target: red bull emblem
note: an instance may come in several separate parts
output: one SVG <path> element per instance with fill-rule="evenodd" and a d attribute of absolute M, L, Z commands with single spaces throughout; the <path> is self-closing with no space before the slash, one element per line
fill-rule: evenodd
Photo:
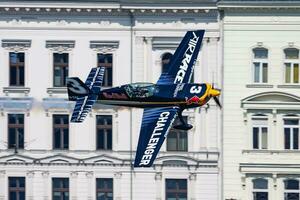
<path fill-rule="evenodd" d="M 200 98 L 199 97 L 195 95 L 196 96 L 191 97 L 191 98 L 186 100 L 187 104 L 187 105 L 194 104 L 199 104 L 200 102 Z"/>

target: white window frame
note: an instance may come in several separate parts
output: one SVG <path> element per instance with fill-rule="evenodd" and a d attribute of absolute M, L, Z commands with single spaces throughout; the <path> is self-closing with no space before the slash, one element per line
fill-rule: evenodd
<path fill-rule="evenodd" d="M 256 47 L 252 49 L 252 67 L 253 71 L 252 76 L 253 83 L 258 84 L 265 84 L 269 82 L 269 69 L 268 57 L 266 58 L 255 58 L 255 53 L 253 52 L 257 49 L 265 49 L 268 53 L 269 55 L 269 50 L 267 48 L 263 47 Z M 255 77 L 255 63 L 259 63 L 259 78 L 258 82 L 256 82 Z M 267 81 L 265 82 L 263 82 L 263 65 L 266 64 L 267 64 Z"/>
<path fill-rule="evenodd" d="M 285 183 L 284 185 L 285 181 L 291 180 L 295 180 L 299 182 L 299 180 L 297 179 L 291 178 L 289 179 L 285 179 L 283 182 L 283 187 L 284 191 L 283 194 L 284 200 L 286 200 L 285 195 L 287 193 L 298 193 L 300 198 L 300 182 L 299 185 L 299 189 L 298 190 L 286 189 L 285 187 Z"/>
<path fill-rule="evenodd" d="M 300 73 L 298 73 L 298 83 L 295 82 L 294 77 L 294 65 L 297 64 L 298 64 L 298 72 L 300 68 L 300 64 L 299 60 L 298 62 L 295 62 L 295 59 L 286 59 L 284 63 L 284 70 L 285 78 L 284 76 L 285 80 L 285 84 L 299 84 L 300 82 Z M 287 82 L 286 75 L 286 64 L 290 64 L 291 68 L 290 73 L 290 82 Z"/>
<path fill-rule="evenodd" d="M 266 149 L 266 151 L 269 147 L 269 134 L 268 117 L 266 116 L 254 116 L 256 115 L 252 116 L 251 136 L 251 141 L 252 141 L 251 145 L 251 149 L 258 150 L 262 150 Z M 266 148 L 262 148 L 262 129 L 265 128 L 267 129 L 267 146 Z M 256 149 L 254 149 L 254 145 L 253 136 L 254 132 L 253 131 L 254 128 L 258 128 L 259 129 L 258 136 L 258 148 Z"/>
<path fill-rule="evenodd" d="M 286 49 L 290 49 L 291 48 L 286 48 L 282 51 L 284 51 L 284 83 L 287 84 L 300 84 L 300 57 L 299 53 L 300 55 L 300 50 L 298 48 L 292 47 L 292 49 L 297 49 L 299 51 L 298 55 L 298 59 L 286 59 L 286 55 L 285 51 Z M 286 77 L 287 73 L 286 75 L 286 64 L 290 64 L 291 68 L 290 77 L 290 82 L 287 82 Z M 298 64 L 298 83 L 295 83 L 294 76 L 294 65 L 297 64 Z"/>
<path fill-rule="evenodd" d="M 286 150 L 299 150 L 300 148 L 300 121 L 299 117 L 295 116 L 296 117 L 284 117 L 283 120 L 283 135 L 284 133 L 283 138 L 284 136 L 283 141 L 283 148 Z M 289 149 L 285 149 L 285 128 L 289 128 L 290 130 L 290 147 Z M 293 146 L 294 136 L 293 138 L 294 128 L 298 128 L 298 149 L 294 149 Z M 298 120 L 298 125 L 285 125 L 285 120 Z"/>
<path fill-rule="evenodd" d="M 269 196 L 270 192 L 269 191 L 269 180 L 267 178 L 263 178 L 257 177 L 258 178 L 253 178 L 252 181 L 252 199 L 254 199 L 254 193 L 259 192 L 264 192 L 268 193 L 268 199 L 270 199 Z M 258 189 L 254 188 L 254 181 L 258 179 L 262 179 L 267 181 L 267 189 Z"/>

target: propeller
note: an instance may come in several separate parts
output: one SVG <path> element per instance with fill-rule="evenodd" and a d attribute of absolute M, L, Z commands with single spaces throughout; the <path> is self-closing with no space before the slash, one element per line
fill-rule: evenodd
<path fill-rule="evenodd" d="M 219 95 L 214 95 L 213 93 L 217 93 L 215 92 L 220 93 L 221 90 L 216 88 L 214 88 L 214 83 L 212 83 L 212 92 L 213 90 L 212 94 L 212 96 L 215 102 L 220 109 L 222 109 L 222 106 L 218 97 L 220 95 L 218 94 Z"/>
<path fill-rule="evenodd" d="M 217 105 L 221 110 L 222 108 L 222 106 L 220 102 L 218 97 L 213 97 L 214 100 Z"/>

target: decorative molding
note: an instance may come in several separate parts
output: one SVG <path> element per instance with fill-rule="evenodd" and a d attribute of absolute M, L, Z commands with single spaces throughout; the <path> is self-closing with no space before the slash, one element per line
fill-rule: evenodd
<path fill-rule="evenodd" d="M 61 154 L 56 154 L 58 155 L 49 156 L 42 158 L 38 159 L 37 158 L 35 162 L 39 164 L 52 164 L 56 165 L 56 164 L 60 165 L 61 164 L 63 165 L 68 164 L 66 165 L 73 164 L 78 164 L 80 163 L 80 159 L 79 159 L 72 157 Z"/>
<path fill-rule="evenodd" d="M 92 178 L 94 176 L 94 172 L 92 171 L 88 171 L 90 172 L 86 172 L 85 174 L 87 178 Z"/>
<path fill-rule="evenodd" d="M 155 37 L 151 38 L 147 37 L 145 39 L 147 43 L 150 42 L 152 42 L 152 48 L 155 49 L 176 49 L 178 46 L 182 38 L 178 37 Z"/>
<path fill-rule="evenodd" d="M 55 40 L 47 40 L 46 43 L 46 48 L 47 48 L 53 51 L 62 53 L 67 51 L 71 51 L 75 46 L 75 40 L 67 40 L 63 41 Z"/>
<path fill-rule="evenodd" d="M 124 160 L 111 156 L 110 156 L 104 154 L 100 155 L 84 159 L 81 160 L 85 163 L 88 163 L 96 165 L 102 164 L 105 165 L 116 165 L 116 164 L 120 165 L 124 165 Z"/>
<path fill-rule="evenodd" d="M 4 178 L 6 174 L 6 171 L 4 170 L 0 170 L 0 178 Z"/>
<path fill-rule="evenodd" d="M 30 92 L 30 88 L 28 87 L 21 87 L 11 86 L 9 87 L 3 87 L 3 94 L 4 92 L 6 96 L 9 96 L 10 93 L 22 93 L 26 96 L 28 96 L 29 92 Z"/>
<path fill-rule="evenodd" d="M 17 52 L 24 51 L 30 48 L 31 46 L 31 40 L 19 40 L 7 39 L 3 39 L 2 42 L 2 47 L 6 49 L 7 50 Z"/>
<path fill-rule="evenodd" d="M 242 188 L 244 191 L 246 187 L 246 174 L 243 173 L 241 176 Z"/>
<path fill-rule="evenodd" d="M 265 92 L 252 95 L 245 98 L 241 100 L 241 106 L 243 109 L 250 110 L 264 109 L 269 110 L 277 109 L 278 110 L 300 110 L 300 97 L 292 94 L 281 92 L 275 91 L 271 91 L 269 92 Z"/>
<path fill-rule="evenodd" d="M 118 179 L 120 179 L 122 176 L 122 172 L 117 172 L 113 174 L 115 175 L 114 176 Z"/>
<path fill-rule="evenodd" d="M 32 106 L 33 102 L 33 98 L 29 97 L 23 97 L 25 98 L 18 97 L 20 98 L 4 97 L 0 97 L 0 112 L 3 116 L 5 114 L 2 112 L 26 112 L 28 116 Z"/>
<path fill-rule="evenodd" d="M 155 177 L 154 177 L 156 181 L 161 181 L 162 179 L 162 172 L 156 172 L 155 175 Z"/>
<path fill-rule="evenodd" d="M 195 173 L 190 173 L 189 176 L 189 180 L 196 181 L 197 179 L 197 174 Z"/>
<path fill-rule="evenodd" d="M 90 41 L 90 48 L 97 52 L 103 53 L 107 53 L 112 52 L 119 48 L 119 41 Z"/>
<path fill-rule="evenodd" d="M 252 83 L 254 84 L 246 84 L 246 87 L 249 88 L 273 88 L 274 86 L 275 85 L 267 84 L 256 84 Z"/>
<path fill-rule="evenodd" d="M 78 176 L 78 172 L 76 171 L 71 171 L 70 173 L 70 177 L 73 178 L 77 178 Z"/>
<path fill-rule="evenodd" d="M 74 106 L 75 102 L 71 102 L 66 99 L 62 98 L 44 98 L 42 104 L 43 107 L 46 112 L 47 116 L 49 116 L 49 112 L 51 112 L 60 111 L 71 112 Z"/>
<path fill-rule="evenodd" d="M 47 88 L 47 93 L 50 95 L 48 96 L 52 96 L 54 94 L 67 94 L 67 87 L 50 87 L 52 88 Z"/>
<path fill-rule="evenodd" d="M 42 171 L 41 174 L 43 178 L 48 178 L 50 173 L 49 171 Z"/>
<path fill-rule="evenodd" d="M 298 84 L 285 84 L 281 85 L 277 85 L 278 88 L 293 88 L 297 89 L 300 88 L 300 85 Z"/>
<path fill-rule="evenodd" d="M 10 154 L 12 155 L 8 155 L 0 157 L 0 163 L 3 164 L 19 164 L 34 163 L 35 159 L 31 157 L 17 154 Z"/>
<path fill-rule="evenodd" d="M 277 173 L 273 173 L 272 176 L 273 182 L 273 186 L 276 191 L 277 188 L 277 177 L 278 179 Z"/>
<path fill-rule="evenodd" d="M 27 177 L 32 178 L 34 177 L 35 173 L 34 171 L 27 171 L 26 173 Z"/>

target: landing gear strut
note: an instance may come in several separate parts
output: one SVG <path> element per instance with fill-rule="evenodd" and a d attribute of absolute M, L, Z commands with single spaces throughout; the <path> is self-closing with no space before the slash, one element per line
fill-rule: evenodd
<path fill-rule="evenodd" d="M 193 126 L 184 121 L 182 114 L 183 109 L 181 109 L 178 114 L 178 117 L 181 123 L 182 124 L 176 125 L 173 127 L 176 129 L 185 130 L 189 130 L 193 128 Z"/>

